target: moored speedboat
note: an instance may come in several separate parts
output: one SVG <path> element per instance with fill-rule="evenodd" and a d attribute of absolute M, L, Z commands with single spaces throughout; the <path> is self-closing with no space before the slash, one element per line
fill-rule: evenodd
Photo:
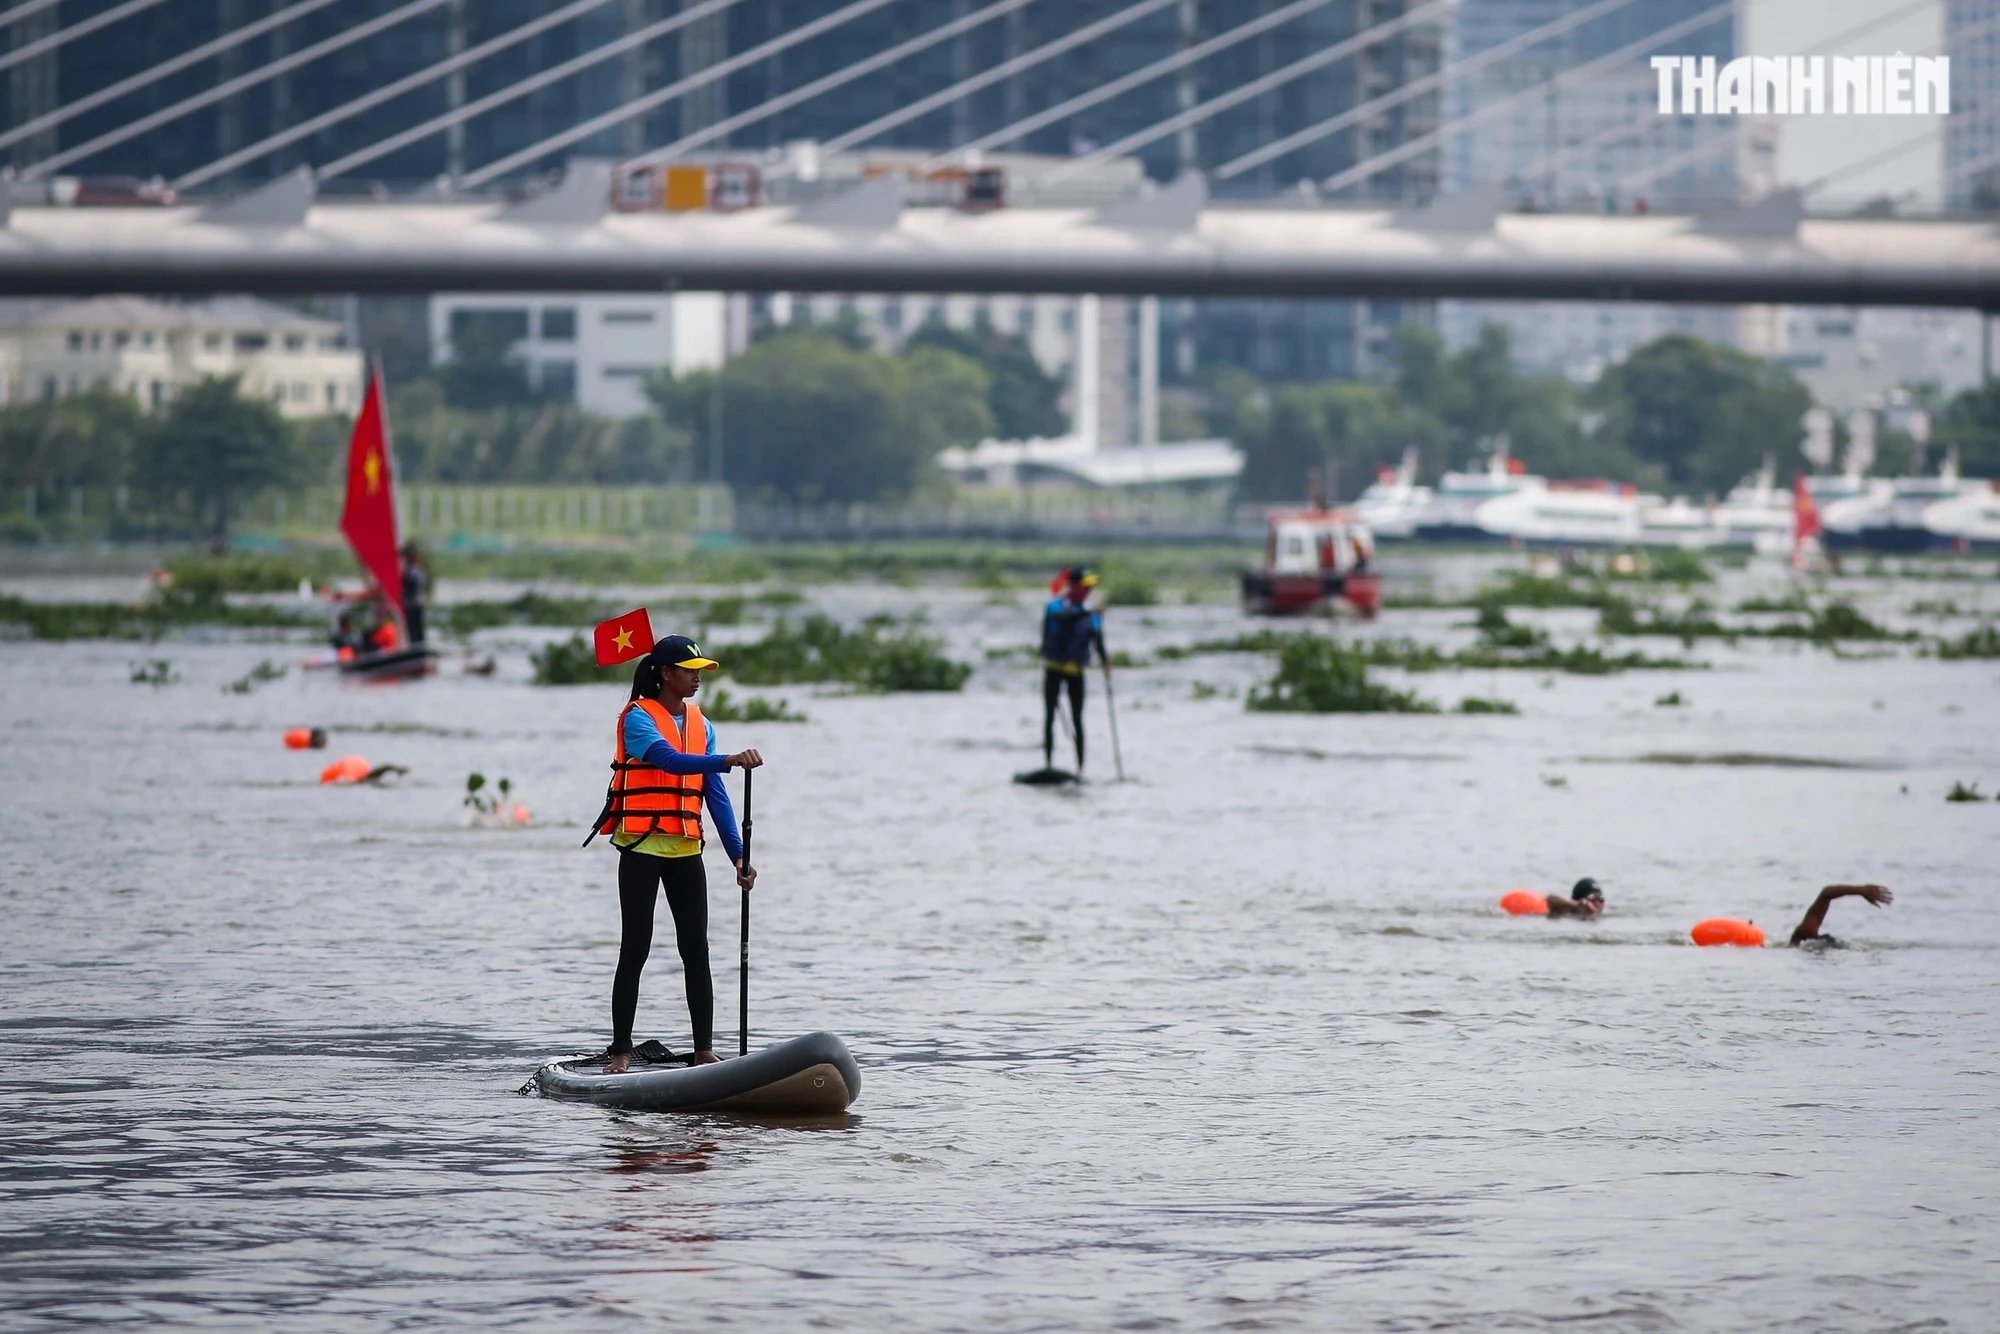
<path fill-rule="evenodd" d="M 1949 499 L 1932 504 L 1923 512 L 1922 523 L 1937 545 L 1985 551 L 2000 548 L 2000 481 L 1986 483 Z"/>
<path fill-rule="evenodd" d="M 1640 497 L 1633 485 L 1596 481 L 1556 481 L 1489 500 L 1476 511 L 1476 522 L 1488 534 L 1528 545 L 1577 546 L 1628 546 L 1640 544 L 1643 534 Z"/>
<path fill-rule="evenodd" d="M 1890 553 L 1917 553 L 1941 544 L 1925 518 L 1931 509 L 1964 496 L 1976 494 L 1986 483 L 1961 480 L 1955 453 L 1947 453 L 1936 476 L 1911 476 L 1880 483 L 1862 498 L 1827 508 L 1825 521 L 1829 547 L 1835 550 L 1863 550 Z"/>
<path fill-rule="evenodd" d="M 1498 536 L 1480 521 L 1481 510 L 1489 503 L 1525 492 L 1546 489 L 1546 479 L 1526 473 L 1525 464 L 1511 456 L 1505 439 L 1497 441 L 1483 469 L 1443 473 L 1428 505 L 1420 511 L 1413 525 L 1412 537 L 1423 542 L 1491 542 Z"/>
<path fill-rule="evenodd" d="M 1434 503 L 1434 489 L 1416 483 L 1418 457 L 1416 449 L 1407 449 L 1398 468 L 1381 468 L 1376 480 L 1353 502 L 1351 508 L 1379 541 L 1403 540 L 1414 537 L 1418 522 Z"/>

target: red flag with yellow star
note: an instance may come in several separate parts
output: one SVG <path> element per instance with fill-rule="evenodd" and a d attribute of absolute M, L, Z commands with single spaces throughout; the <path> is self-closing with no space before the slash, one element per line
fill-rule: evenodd
<path fill-rule="evenodd" d="M 393 493 L 393 467 L 379 372 L 373 370 L 350 443 L 346 495 L 340 526 L 356 555 L 387 598 L 400 610 L 402 595 L 398 526 Z"/>
<path fill-rule="evenodd" d="M 632 660 L 651 650 L 655 642 L 648 611 L 643 607 L 598 624 L 595 629 L 594 646 L 598 665 L 608 667 Z"/>

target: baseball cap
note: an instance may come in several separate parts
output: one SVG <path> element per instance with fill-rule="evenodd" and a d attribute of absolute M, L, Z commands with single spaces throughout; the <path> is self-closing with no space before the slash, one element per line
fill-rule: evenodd
<path fill-rule="evenodd" d="M 659 640 L 648 654 L 660 667 L 673 666 L 696 669 L 711 669 L 719 667 L 719 663 L 703 655 L 699 646 L 689 637 L 678 635 L 670 635 Z"/>

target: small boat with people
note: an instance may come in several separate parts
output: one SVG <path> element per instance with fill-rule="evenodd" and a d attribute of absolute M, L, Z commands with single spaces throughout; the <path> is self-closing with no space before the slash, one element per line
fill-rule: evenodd
<path fill-rule="evenodd" d="M 395 473 L 379 369 L 373 371 L 350 439 L 345 500 L 340 520 L 341 531 L 370 581 L 358 594 L 329 594 L 339 605 L 331 635 L 336 667 L 343 676 L 372 681 L 405 680 L 430 675 L 437 670 L 438 652 L 425 641 L 423 602 L 428 589 L 428 570 L 414 544 L 400 541 L 394 487 Z"/>
<path fill-rule="evenodd" d="M 1241 574 L 1241 594 L 1246 611 L 1257 615 L 1288 616 L 1334 612 L 1344 608 L 1371 620 L 1381 608 L 1381 579 L 1375 568 L 1374 537 L 1368 526 L 1352 508 L 1329 508 L 1317 502 L 1303 509 L 1279 509 L 1268 512 L 1263 567 Z"/>

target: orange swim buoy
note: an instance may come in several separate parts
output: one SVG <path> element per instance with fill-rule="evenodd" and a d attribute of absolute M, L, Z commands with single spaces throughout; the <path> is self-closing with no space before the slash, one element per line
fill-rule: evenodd
<path fill-rule="evenodd" d="M 284 745 L 290 749 L 320 749 L 325 747 L 327 739 L 324 728 L 290 728 L 283 736 Z"/>
<path fill-rule="evenodd" d="M 516 803 L 512 808 L 511 817 L 514 823 L 521 826 L 528 826 L 532 821 L 531 811 L 523 804 Z"/>
<path fill-rule="evenodd" d="M 1713 918 L 1697 923 L 1689 932 L 1696 946 L 1727 946 L 1760 947 L 1766 943 L 1765 931 L 1753 922 L 1739 919 Z"/>
<path fill-rule="evenodd" d="M 358 755 L 347 755 L 338 759 L 323 770 L 319 780 L 324 784 L 356 783 L 365 779 L 374 769 L 368 760 Z"/>
<path fill-rule="evenodd" d="M 1545 896 L 1526 889 L 1518 888 L 1509 892 L 1499 900 L 1499 904 L 1509 915 L 1546 915 L 1548 911 L 1547 900 Z"/>

